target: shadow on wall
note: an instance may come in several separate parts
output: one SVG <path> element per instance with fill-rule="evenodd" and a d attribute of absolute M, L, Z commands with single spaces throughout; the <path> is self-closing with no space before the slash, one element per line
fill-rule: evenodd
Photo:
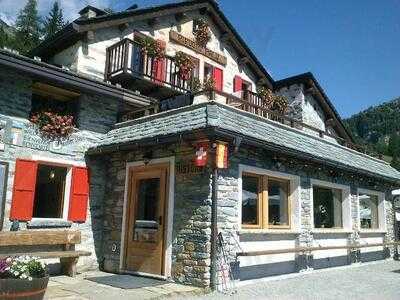
<path fill-rule="evenodd" d="M 104 202 L 106 183 L 106 171 L 108 166 L 108 162 L 102 155 L 97 157 L 86 157 L 86 163 L 89 170 L 89 175 L 90 189 L 89 194 L 90 196 L 89 205 L 91 220 L 91 225 L 93 237 L 95 253 L 97 260 L 100 269 L 103 269 L 104 256 L 102 246 L 103 248 L 103 230 Z"/>
<path fill-rule="evenodd" d="M 296 263 L 293 259 L 292 261 L 287 261 L 275 263 L 256 265 L 240 267 L 240 271 L 239 280 L 248 280 L 261 278 L 269 276 L 282 275 L 296 272 Z"/>

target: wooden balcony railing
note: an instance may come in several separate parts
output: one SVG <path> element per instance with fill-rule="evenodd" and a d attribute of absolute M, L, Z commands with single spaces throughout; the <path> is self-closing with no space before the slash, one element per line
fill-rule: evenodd
<path fill-rule="evenodd" d="M 242 97 L 238 97 L 234 95 L 219 91 L 213 91 L 208 94 L 209 99 L 223 102 L 237 108 L 260 116 L 286 125 L 295 128 L 313 133 L 321 138 L 326 137 L 336 140 L 338 144 L 366 154 L 368 154 L 366 148 L 351 142 L 335 135 L 328 133 L 328 132 L 309 125 L 293 118 L 268 109 L 263 99 L 253 92 L 249 91 L 242 93 Z"/>
<path fill-rule="evenodd" d="M 165 58 L 155 58 L 145 54 L 142 50 L 142 46 L 139 42 L 126 38 L 109 47 L 106 51 L 106 61 L 105 80 L 117 82 L 122 78 L 126 79 L 126 77 L 143 78 L 155 84 L 171 88 L 183 93 L 191 91 L 192 81 L 183 79 L 179 74 L 179 69 L 172 56 L 165 56 Z"/>

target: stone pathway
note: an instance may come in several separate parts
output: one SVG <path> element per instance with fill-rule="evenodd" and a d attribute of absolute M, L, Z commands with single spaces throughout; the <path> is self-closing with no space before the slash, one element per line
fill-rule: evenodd
<path fill-rule="evenodd" d="M 298 276 L 283 276 L 279 278 L 272 278 L 247 285 L 242 284 L 237 289 L 237 293 L 229 295 L 219 293 L 215 293 L 206 295 L 189 297 L 190 299 L 201 300 L 221 300 L 225 299 L 238 300 L 269 300 L 273 299 L 280 300 L 337 300 L 341 299 L 352 300 L 400 300 L 400 261 L 387 260 L 389 261 L 384 261 L 338 268 L 326 269 L 303 274 L 298 274 Z M 173 300 L 188 300 L 188 298 L 177 296 Z"/>
<path fill-rule="evenodd" d="M 66 276 L 55 276 L 50 279 L 46 293 L 45 299 L 64 300 L 86 300 L 90 299 L 103 300 L 134 299 L 146 300 L 147 299 L 160 299 L 174 297 L 193 297 L 204 293 L 204 290 L 199 288 L 181 285 L 164 281 L 141 277 L 128 275 L 118 275 L 96 271 L 80 274 L 74 278 Z"/>

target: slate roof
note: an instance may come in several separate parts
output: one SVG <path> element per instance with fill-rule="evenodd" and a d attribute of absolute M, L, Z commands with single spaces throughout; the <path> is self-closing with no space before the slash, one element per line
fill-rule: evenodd
<path fill-rule="evenodd" d="M 375 176 L 400 183 L 400 173 L 385 162 L 327 140 L 290 127 L 229 106 L 212 102 L 209 102 L 177 109 L 119 124 L 119 127 L 112 130 L 100 140 L 98 144 L 88 152 L 93 153 L 104 151 L 116 151 L 115 146 L 134 144 L 144 140 L 180 135 L 206 129 L 215 129 L 215 132 L 240 136 L 245 140 L 254 141 L 261 145 L 274 150 L 292 154 L 306 158 L 317 160 L 326 165 L 332 165 L 352 171 L 357 171 L 371 176 Z"/>

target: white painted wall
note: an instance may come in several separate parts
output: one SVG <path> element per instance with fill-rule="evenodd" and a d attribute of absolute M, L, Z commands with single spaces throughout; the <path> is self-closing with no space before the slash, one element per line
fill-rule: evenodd
<path fill-rule="evenodd" d="M 200 15 L 197 11 L 192 11 L 187 13 L 186 19 L 179 24 L 175 19 L 174 15 L 168 16 L 162 16 L 157 18 L 157 24 L 152 27 L 148 25 L 146 21 L 141 21 L 130 23 L 128 28 L 121 32 L 117 26 L 99 29 L 94 32 L 94 39 L 89 41 L 82 41 L 54 56 L 51 61 L 58 64 L 62 64 L 76 69 L 78 72 L 100 80 L 104 79 L 105 64 L 106 56 L 106 48 L 114 44 L 124 38 L 133 38 L 133 34 L 135 30 L 154 38 L 164 40 L 167 44 L 166 53 L 172 56 L 178 51 L 182 51 L 200 60 L 200 71 L 199 77 L 202 82 L 203 76 L 204 62 L 224 70 L 224 82 L 223 91 L 229 93 L 233 93 L 233 79 L 235 75 L 241 76 L 244 80 L 249 81 L 252 85 L 252 90 L 256 91 L 256 79 L 254 75 L 248 67 L 240 68 L 237 63 L 239 58 L 238 55 L 231 46 L 220 41 L 221 34 L 209 17 Z M 227 66 L 220 65 L 212 60 L 199 54 L 188 48 L 169 41 L 169 33 L 172 29 L 188 38 L 195 39 L 192 32 L 193 24 L 193 20 L 200 17 L 208 19 L 212 36 L 211 41 L 207 44 L 209 49 L 227 57 Z"/>

